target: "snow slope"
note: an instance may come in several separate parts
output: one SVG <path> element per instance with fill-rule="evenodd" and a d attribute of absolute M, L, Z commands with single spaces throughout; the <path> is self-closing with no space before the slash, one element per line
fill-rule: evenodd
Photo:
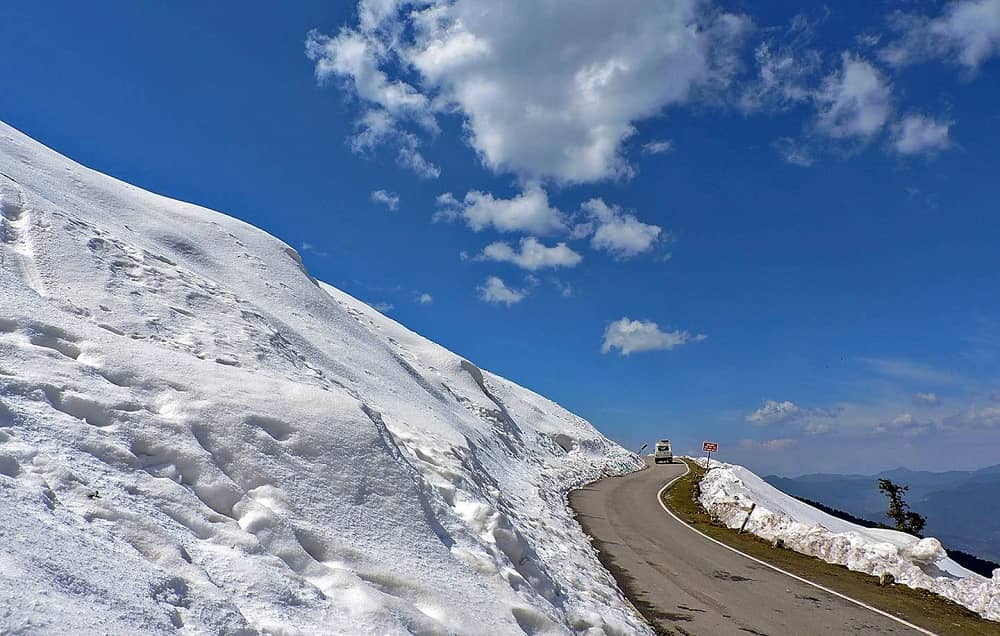
<path fill-rule="evenodd" d="M 1000 620 L 1000 570 L 994 571 L 992 578 L 987 579 L 964 568 L 948 558 L 940 542 L 934 538 L 921 539 L 899 531 L 864 528 L 825 513 L 778 490 L 743 466 L 715 462 L 702 480 L 699 500 L 708 512 L 731 528 L 741 528 L 751 504 L 756 504 L 746 527 L 748 531 L 768 540 L 781 539 L 787 548 L 872 575 L 892 574 L 897 583 L 933 591 L 970 609 L 989 619 Z M 704 467 L 705 458 L 695 459 Z"/>
<path fill-rule="evenodd" d="M 637 469 L 641 461 L 562 408 L 437 346 L 334 288 L 311 279 L 294 250 L 268 234 L 224 214 L 161 197 L 82 167 L 0 123 L 0 197 L 2 232 L 0 271 L 0 633 L 382 633 L 645 633 L 647 628 L 620 594 L 565 505 L 565 490 L 600 475 Z"/>

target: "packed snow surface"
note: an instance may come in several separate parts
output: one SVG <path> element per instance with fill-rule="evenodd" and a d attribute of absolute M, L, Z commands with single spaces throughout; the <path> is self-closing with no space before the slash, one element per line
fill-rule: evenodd
<path fill-rule="evenodd" d="M 787 548 L 872 575 L 891 574 L 897 583 L 932 591 L 970 609 L 991 620 L 1000 620 L 1000 569 L 994 571 L 992 578 L 988 579 L 963 568 L 948 557 L 940 542 L 934 538 L 919 539 L 906 533 L 890 530 L 865 528 L 827 514 L 780 491 L 743 466 L 713 462 L 702 480 L 699 501 L 710 514 L 731 528 L 740 528 L 746 519 L 751 504 L 756 504 L 745 529 L 767 540 L 781 539 Z M 697 460 L 704 468 L 705 458 Z"/>
<path fill-rule="evenodd" d="M 311 279 L 295 250 L 270 235 L 229 216 L 150 193 L 82 167 L 0 123 L 0 225 L 0 633 L 320 633 L 633 634 L 649 630 L 620 594 L 565 505 L 565 490 L 589 480 L 638 468 L 642 462 L 561 407 L 424 339 L 342 292 Z"/>

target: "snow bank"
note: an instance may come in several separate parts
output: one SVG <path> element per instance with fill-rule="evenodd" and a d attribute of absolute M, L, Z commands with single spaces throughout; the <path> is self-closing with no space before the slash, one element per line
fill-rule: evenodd
<path fill-rule="evenodd" d="M 745 529 L 767 540 L 781 539 L 787 548 L 875 576 L 888 572 L 899 583 L 932 591 L 966 607 L 991 620 L 1000 620 L 1000 568 L 988 580 L 964 568 L 948 558 L 940 542 L 934 538 L 919 539 L 903 532 L 865 528 L 832 516 L 785 494 L 742 466 L 714 462 L 701 483 L 700 502 L 709 513 L 730 528 L 741 528 L 751 504 L 756 504 Z M 694 459 L 704 468 L 705 458 Z"/>
<path fill-rule="evenodd" d="M 639 468 L 641 461 L 562 408 L 426 340 L 356 300 L 309 277 L 294 250 L 270 235 L 226 215 L 152 194 L 86 169 L 0 123 L 0 529 L 0 633 L 530 633 L 647 634 L 647 627 L 624 600 L 564 503 L 567 489 L 594 478 Z"/>

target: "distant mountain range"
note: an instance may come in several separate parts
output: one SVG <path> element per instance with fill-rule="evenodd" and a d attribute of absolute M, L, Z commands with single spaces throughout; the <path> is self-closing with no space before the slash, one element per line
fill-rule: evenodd
<path fill-rule="evenodd" d="M 886 498 L 878 489 L 878 478 L 887 478 L 896 483 L 910 486 L 905 498 L 913 510 L 928 517 L 924 535 L 937 537 L 948 548 L 962 550 L 993 561 L 1000 561 L 1000 469 L 999 465 L 972 471 L 929 472 L 897 468 L 874 475 L 836 474 L 812 474 L 789 478 L 771 475 L 764 478 L 767 482 L 791 495 L 812 500 L 874 522 L 891 523 L 886 517 Z"/>

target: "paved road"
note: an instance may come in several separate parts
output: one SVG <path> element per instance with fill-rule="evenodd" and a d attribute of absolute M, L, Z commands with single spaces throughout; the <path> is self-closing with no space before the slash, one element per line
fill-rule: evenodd
<path fill-rule="evenodd" d="M 877 614 L 767 568 L 719 546 L 670 517 L 657 503 L 657 494 L 663 485 L 686 470 L 683 463 L 657 465 L 630 475 L 605 479 L 570 493 L 570 503 L 585 531 L 592 537 L 604 561 L 634 604 L 665 634 L 724 635 L 765 634 L 771 636 L 791 634 L 823 635 L 860 634 L 913 634 L 918 633 Z"/>

